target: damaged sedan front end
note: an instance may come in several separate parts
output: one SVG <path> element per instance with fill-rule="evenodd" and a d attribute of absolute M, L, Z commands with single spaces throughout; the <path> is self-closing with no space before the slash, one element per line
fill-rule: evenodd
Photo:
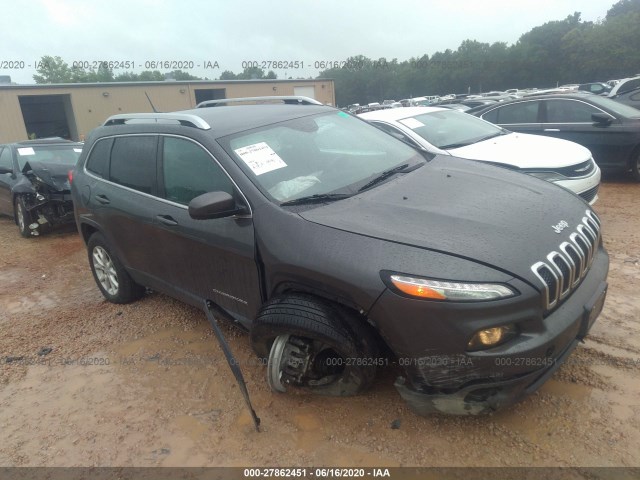
<path fill-rule="evenodd" d="M 44 139 L 17 143 L 2 146 L 0 153 L 0 213 L 13 216 L 22 236 L 27 238 L 38 235 L 49 227 L 73 222 L 73 204 L 70 193 L 70 180 L 69 173 L 75 165 L 82 149 L 82 144 L 60 139 Z"/>

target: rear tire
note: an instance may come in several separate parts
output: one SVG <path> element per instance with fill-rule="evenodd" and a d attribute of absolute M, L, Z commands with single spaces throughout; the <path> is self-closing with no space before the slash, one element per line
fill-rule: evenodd
<path fill-rule="evenodd" d="M 350 396 L 358 394 L 367 389 L 374 382 L 379 351 L 375 335 L 365 321 L 341 306 L 303 294 L 290 294 L 272 300 L 262 308 L 252 326 L 251 333 L 252 345 L 260 357 L 269 358 L 267 375 L 268 382 L 273 391 L 286 391 L 290 386 L 304 388 L 315 394 L 334 396 Z"/>
<path fill-rule="evenodd" d="M 134 282 L 101 233 L 95 232 L 90 238 L 88 242 L 88 255 L 89 261 L 94 278 L 103 295 L 108 301 L 118 304 L 130 303 L 142 297 L 145 291 L 143 287 Z"/>
<path fill-rule="evenodd" d="M 15 198 L 14 204 L 14 212 L 15 220 L 19 230 L 21 236 L 25 238 L 30 238 L 33 236 L 29 227 L 33 223 L 33 219 L 26 206 L 25 201 L 23 196 L 20 195 Z"/>

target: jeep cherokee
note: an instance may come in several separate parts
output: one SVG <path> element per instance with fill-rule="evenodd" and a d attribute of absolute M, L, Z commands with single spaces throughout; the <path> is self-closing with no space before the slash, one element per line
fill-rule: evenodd
<path fill-rule="evenodd" d="M 411 147 L 348 113 L 300 97 L 273 98 L 281 103 L 226 105 L 230 100 L 206 102 L 194 110 L 173 113 L 123 114 L 111 117 L 91 133 L 73 175 L 72 189 L 77 226 L 87 246 L 90 266 L 101 293 L 111 302 L 126 303 L 141 297 L 146 286 L 197 306 L 212 305 L 217 313 L 249 329 L 253 349 L 267 361 L 267 381 L 275 392 L 296 388 L 326 395 L 355 395 L 372 384 L 378 367 L 394 360 L 403 369 L 394 385 L 416 413 L 477 414 L 496 410 L 534 391 L 553 373 L 588 332 L 603 306 L 607 288 L 608 256 L 602 244 L 600 220 L 586 202 L 562 188 L 528 175 L 473 161 L 431 154 Z"/>

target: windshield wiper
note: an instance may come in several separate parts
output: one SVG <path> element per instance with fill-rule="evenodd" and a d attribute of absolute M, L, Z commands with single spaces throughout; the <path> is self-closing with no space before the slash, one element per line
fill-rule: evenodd
<path fill-rule="evenodd" d="M 291 200 L 287 201 L 281 203 L 280 206 L 286 206 L 316 203 L 328 202 L 340 200 L 352 196 L 352 194 L 342 193 L 326 193 L 322 194 L 317 194 L 305 196 Z"/>
<path fill-rule="evenodd" d="M 493 133 L 487 136 L 472 140 L 473 141 L 463 142 L 441 146 L 439 148 L 446 150 L 464 147 L 470 145 L 484 141 L 494 138 L 498 136 L 502 136 L 511 133 L 510 131 L 501 128 L 501 131 Z"/>
<path fill-rule="evenodd" d="M 358 189 L 359 192 L 367 189 L 377 184 L 398 173 L 406 173 L 414 170 L 424 165 L 424 163 L 420 163 L 413 165 L 410 169 L 408 163 L 405 163 L 388 170 L 384 171 L 367 183 Z"/>

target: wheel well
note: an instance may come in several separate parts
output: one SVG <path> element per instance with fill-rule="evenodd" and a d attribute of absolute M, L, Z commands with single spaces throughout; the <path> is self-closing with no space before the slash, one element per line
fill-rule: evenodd
<path fill-rule="evenodd" d="M 635 162 L 638 156 L 640 156 L 640 144 L 639 144 L 632 150 L 630 156 L 629 155 L 628 166 L 627 164 L 628 169 L 634 169 L 635 167 Z"/>
<path fill-rule="evenodd" d="M 93 234 L 94 233 L 98 231 L 98 229 L 92 226 L 85 223 L 82 223 L 80 228 L 81 234 L 85 244 L 87 244 L 89 240 L 89 239 Z"/>
<path fill-rule="evenodd" d="M 269 300 L 277 296 L 290 295 L 295 295 L 297 294 L 314 297 L 321 301 L 332 304 L 350 314 L 355 318 L 362 323 L 363 327 L 368 329 L 372 333 L 381 352 L 388 354 L 391 350 L 378 331 L 369 321 L 363 310 L 350 301 L 346 300 L 342 297 L 331 295 L 326 292 L 298 285 L 294 286 L 290 285 L 288 286 L 282 286 L 273 292 Z"/>

